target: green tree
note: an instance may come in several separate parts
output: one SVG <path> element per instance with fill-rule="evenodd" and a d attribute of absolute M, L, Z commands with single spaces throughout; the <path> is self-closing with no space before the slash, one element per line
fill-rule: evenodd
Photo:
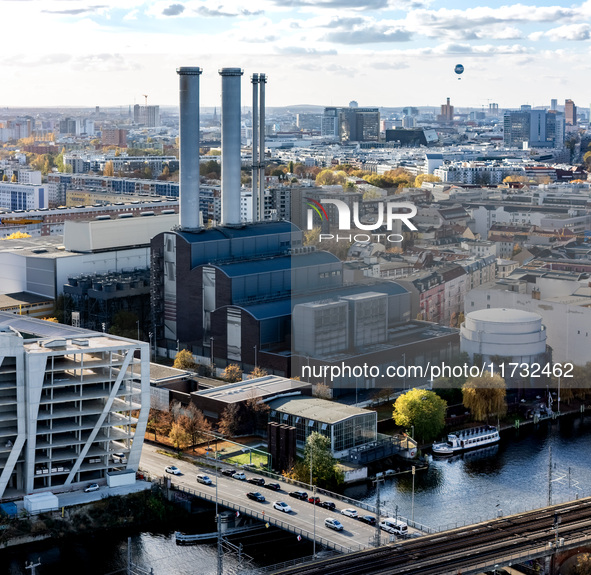
<path fill-rule="evenodd" d="M 229 364 L 222 373 L 222 379 L 223 379 L 231 383 L 235 382 L 242 381 L 243 372 L 239 365 L 235 364 Z"/>
<path fill-rule="evenodd" d="M 290 161 L 288 165 L 288 172 L 292 174 L 294 173 L 294 162 L 292 161 Z"/>
<path fill-rule="evenodd" d="M 331 443 L 329 438 L 317 432 L 314 432 L 307 437 L 304 451 L 303 472 L 307 472 L 306 476 L 301 479 L 303 481 L 310 481 L 310 465 L 312 469 L 312 483 L 320 487 L 331 489 L 338 487 L 344 480 L 344 475 L 337 465 L 337 461 L 332 454 L 331 449 Z"/>
<path fill-rule="evenodd" d="M 498 374 L 492 375 L 486 374 L 481 377 L 468 378 L 462 387 L 463 403 L 464 407 L 470 410 L 474 418 L 479 421 L 486 419 L 488 421 L 489 416 L 493 414 L 500 418 L 507 413 L 506 396 L 506 387 L 505 380 Z"/>
<path fill-rule="evenodd" d="M 108 330 L 110 334 L 128 338 L 131 339 L 137 339 L 138 335 L 138 327 L 137 322 L 139 318 L 135 313 L 123 310 L 113 316 L 112 324 L 109 330 Z"/>
<path fill-rule="evenodd" d="M 184 370 L 194 370 L 196 367 L 196 363 L 191 352 L 186 349 L 184 349 L 177 352 L 173 365 L 174 368 Z"/>
<path fill-rule="evenodd" d="M 394 405 L 393 417 L 396 424 L 409 430 L 414 425 L 415 435 L 422 443 L 430 441 L 437 437 L 445 425 L 445 417 L 447 406 L 447 402 L 432 391 L 415 388 L 398 397 Z"/>

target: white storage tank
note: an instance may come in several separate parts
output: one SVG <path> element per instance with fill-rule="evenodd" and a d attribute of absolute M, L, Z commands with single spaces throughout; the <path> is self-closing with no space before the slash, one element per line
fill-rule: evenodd
<path fill-rule="evenodd" d="M 461 351 L 468 353 L 472 361 L 475 354 L 482 356 L 483 362 L 489 362 L 492 357 L 502 357 L 506 361 L 525 363 L 542 362 L 546 349 L 546 330 L 542 323 L 542 317 L 535 313 L 520 310 L 505 308 L 492 308 L 468 313 L 461 327 L 460 337 Z"/>

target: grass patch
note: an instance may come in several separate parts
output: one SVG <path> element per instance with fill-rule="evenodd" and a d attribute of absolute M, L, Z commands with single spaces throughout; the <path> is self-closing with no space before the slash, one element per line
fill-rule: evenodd
<path fill-rule="evenodd" d="M 255 452 L 250 453 L 246 453 L 234 456 L 223 461 L 230 463 L 238 465 L 242 465 L 251 463 L 259 467 L 267 467 L 268 463 L 268 456 Z"/>

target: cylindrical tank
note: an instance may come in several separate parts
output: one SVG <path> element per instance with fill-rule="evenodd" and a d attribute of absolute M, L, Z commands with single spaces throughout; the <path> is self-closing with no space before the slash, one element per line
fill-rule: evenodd
<path fill-rule="evenodd" d="M 501 308 L 474 311 L 467 314 L 464 323 L 461 327 L 460 339 L 462 352 L 467 352 L 473 360 L 475 353 L 481 356 L 486 363 L 492 357 L 512 358 L 509 360 L 529 363 L 540 360 L 546 350 L 546 331 L 543 325 L 541 316 L 535 313 L 515 309 Z"/>
<path fill-rule="evenodd" d="M 195 230 L 199 228 L 199 96 L 199 77 L 202 72 L 199 67 L 181 67 L 176 70 L 179 78 L 180 116 L 180 197 L 179 208 L 180 226 L 182 230 Z"/>
<path fill-rule="evenodd" d="M 218 71 L 222 79 L 221 139 L 222 154 L 221 179 L 221 225 L 226 226 L 237 226 L 241 224 L 240 213 L 241 159 L 241 78 L 243 71 L 239 68 L 224 68 Z"/>

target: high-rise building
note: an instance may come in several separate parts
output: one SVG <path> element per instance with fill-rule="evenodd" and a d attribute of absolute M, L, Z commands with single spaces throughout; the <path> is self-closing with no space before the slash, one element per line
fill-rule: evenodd
<path fill-rule="evenodd" d="M 321 131 L 321 135 L 327 137 L 331 138 L 338 139 L 339 136 L 338 109 L 334 107 L 325 108 L 322 118 Z"/>
<path fill-rule="evenodd" d="M 448 123 L 453 121 L 454 113 L 454 107 L 450 103 L 450 98 L 447 98 L 446 104 L 441 105 L 441 112 L 437 119 L 441 122 L 446 122 Z"/>
<path fill-rule="evenodd" d="M 133 110 L 133 115 L 134 123 L 143 125 L 147 127 L 156 127 L 160 126 L 159 106 L 140 106 L 139 104 L 135 104 Z"/>
<path fill-rule="evenodd" d="M 339 108 L 330 107 L 325 109 L 322 121 L 322 135 L 336 138 L 343 142 L 354 141 L 379 141 L 380 125 L 380 114 L 378 108 L 361 108 L 357 107 Z"/>
<path fill-rule="evenodd" d="M 41 491 L 68 491 L 83 482 L 104 481 L 110 485 L 111 478 L 116 477 L 118 484 L 135 482 L 150 407 L 149 376 L 149 345 L 145 343 L 8 313 L 0 313 L 0 352 L 2 396 L 2 415 L 0 427 L 2 446 L 2 472 L 0 476 L 0 497 L 16 497 Z"/>
<path fill-rule="evenodd" d="M 504 145 L 510 147 L 520 147 L 525 143 L 534 147 L 562 147 L 564 140 L 564 115 L 556 112 L 548 112 L 544 110 L 534 110 L 532 111 L 514 111 L 505 113 L 504 118 Z"/>
<path fill-rule="evenodd" d="M 552 99 L 551 101 L 550 110 L 552 111 L 556 111 L 557 109 L 557 99 Z"/>
<path fill-rule="evenodd" d="M 567 125 L 573 126 L 577 124 L 577 111 L 576 106 L 570 98 L 565 101 L 565 120 Z"/>

